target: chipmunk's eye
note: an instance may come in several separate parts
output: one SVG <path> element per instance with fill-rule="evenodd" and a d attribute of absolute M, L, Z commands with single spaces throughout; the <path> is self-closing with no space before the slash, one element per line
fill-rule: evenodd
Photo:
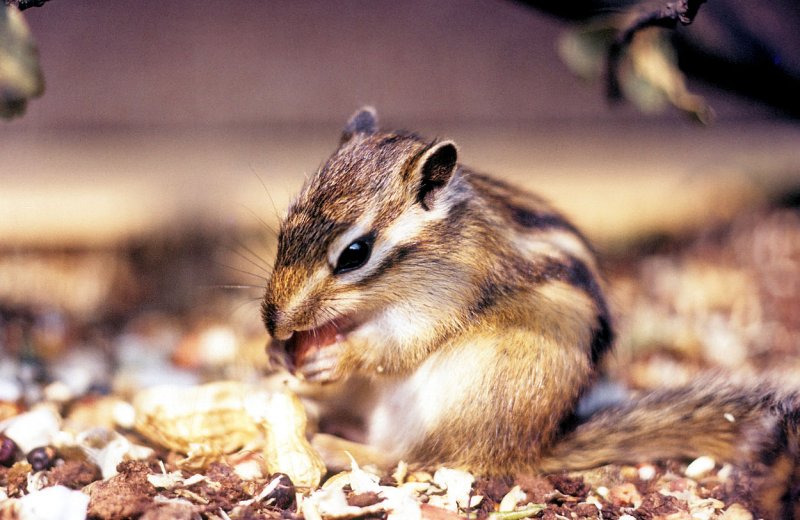
<path fill-rule="evenodd" d="M 340 254 L 333 272 L 337 274 L 354 270 L 364 265 L 368 260 L 371 254 L 372 240 L 367 237 L 363 237 L 354 241 L 345 248 Z"/>

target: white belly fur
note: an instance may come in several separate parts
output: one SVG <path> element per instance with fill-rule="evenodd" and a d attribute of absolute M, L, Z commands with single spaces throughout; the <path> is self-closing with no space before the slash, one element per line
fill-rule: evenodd
<path fill-rule="evenodd" d="M 443 417 L 462 412 L 460 405 L 472 388 L 478 388 L 485 383 L 475 377 L 487 373 L 486 366 L 492 366 L 495 349 L 484 341 L 477 340 L 459 348 L 433 354 L 410 376 L 382 382 L 376 404 L 367 420 L 367 443 L 397 457 L 401 457 L 418 442 L 433 430 Z"/>

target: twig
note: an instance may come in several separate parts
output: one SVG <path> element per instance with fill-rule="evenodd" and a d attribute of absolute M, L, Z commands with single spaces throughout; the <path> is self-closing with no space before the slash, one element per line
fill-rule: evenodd
<path fill-rule="evenodd" d="M 700 7 L 707 0 L 674 0 L 663 4 L 660 8 L 645 12 L 637 17 L 624 29 L 619 32 L 609 49 L 607 65 L 607 92 L 610 99 L 615 100 L 621 98 L 618 76 L 618 67 L 621 53 L 630 43 L 637 32 L 648 27 L 660 27 L 674 29 L 679 22 L 683 25 L 691 24 L 695 17 Z"/>
<path fill-rule="evenodd" d="M 16 7 L 21 11 L 27 9 L 31 7 L 40 7 L 50 0 L 5 0 L 5 5 L 12 5 Z"/>

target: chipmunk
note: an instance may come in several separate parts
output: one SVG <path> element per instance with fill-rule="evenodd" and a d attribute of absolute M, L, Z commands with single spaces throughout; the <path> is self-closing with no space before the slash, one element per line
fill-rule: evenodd
<path fill-rule="evenodd" d="M 351 389 L 354 412 L 363 417 L 363 441 L 392 459 L 461 467 L 480 474 L 507 474 L 582 469 L 609 463 L 711 455 L 728 461 L 744 453 L 750 461 L 759 458 L 788 481 L 797 474 L 798 397 L 772 389 L 741 389 L 716 380 L 686 389 L 669 390 L 606 410 L 581 423 L 574 420 L 577 403 L 598 372 L 598 364 L 611 347 L 614 334 L 597 259 L 587 239 L 543 198 L 458 164 L 458 148 L 451 140 L 426 140 L 412 133 L 381 131 L 373 108 L 356 111 L 345 127 L 339 148 L 304 186 L 280 225 L 276 258 L 263 300 L 262 319 L 273 340 L 267 349 L 280 357 L 291 372 L 312 386 Z M 769 493 L 777 497 L 771 511 L 791 518 L 796 496 L 790 486 L 775 484 Z"/>

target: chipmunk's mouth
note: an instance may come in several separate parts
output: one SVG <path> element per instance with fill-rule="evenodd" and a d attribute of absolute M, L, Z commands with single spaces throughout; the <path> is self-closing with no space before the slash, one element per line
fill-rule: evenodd
<path fill-rule="evenodd" d="M 351 317 L 345 317 L 329 321 L 315 328 L 299 331 L 295 331 L 291 337 L 285 341 L 284 347 L 290 363 L 289 369 L 294 373 L 300 370 L 308 361 L 317 357 L 322 350 L 345 340 L 348 333 L 355 329 L 359 324 Z"/>

